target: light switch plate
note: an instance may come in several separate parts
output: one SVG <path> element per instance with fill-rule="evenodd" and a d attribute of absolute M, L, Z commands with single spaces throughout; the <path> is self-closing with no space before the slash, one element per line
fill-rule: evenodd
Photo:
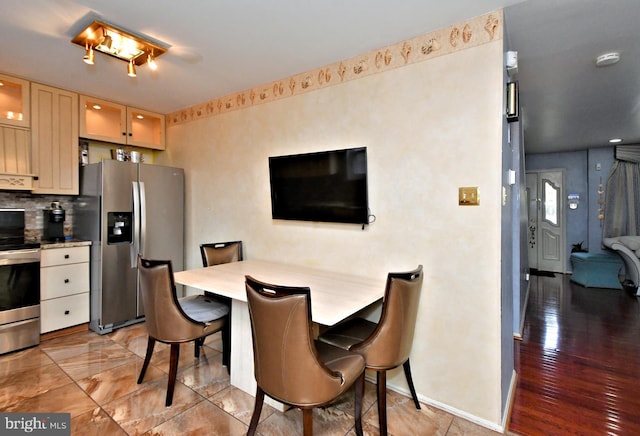
<path fill-rule="evenodd" d="M 479 192 L 478 187 L 459 187 L 459 206 L 479 206 Z"/>

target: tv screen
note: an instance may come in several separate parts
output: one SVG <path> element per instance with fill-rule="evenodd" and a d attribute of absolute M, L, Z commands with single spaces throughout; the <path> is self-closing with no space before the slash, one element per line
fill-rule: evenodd
<path fill-rule="evenodd" d="M 273 157 L 269 157 L 272 209 L 272 217 L 276 219 L 363 224 L 368 224 L 367 165 L 366 147 Z"/>

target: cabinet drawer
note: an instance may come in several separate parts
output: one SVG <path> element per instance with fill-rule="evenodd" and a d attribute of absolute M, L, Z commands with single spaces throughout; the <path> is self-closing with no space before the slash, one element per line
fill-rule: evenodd
<path fill-rule="evenodd" d="M 56 265 L 61 265 L 84 262 L 89 262 L 89 246 L 81 246 L 79 247 L 48 249 L 41 250 L 41 267 L 46 267 Z"/>
<path fill-rule="evenodd" d="M 45 301 L 41 301 L 41 333 L 44 333 L 84 323 L 89 322 L 89 292 Z"/>
<path fill-rule="evenodd" d="M 41 268 L 41 300 L 60 297 L 89 291 L 90 287 L 89 280 L 89 263 L 81 263 L 79 264 L 66 265 L 51 267 Z"/>

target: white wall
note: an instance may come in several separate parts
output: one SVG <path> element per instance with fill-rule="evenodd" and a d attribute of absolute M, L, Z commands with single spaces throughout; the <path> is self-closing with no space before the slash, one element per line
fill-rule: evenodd
<path fill-rule="evenodd" d="M 411 360 L 415 385 L 422 399 L 489 426 L 501 425 L 500 322 L 500 251 L 502 95 L 502 39 L 482 45 L 308 93 L 168 127 L 167 162 L 186 168 L 187 267 L 200 267 L 199 242 L 243 239 L 247 258 L 268 259 L 384 278 L 389 270 L 407 270 L 423 263 L 425 278 Z M 370 207 L 377 220 L 363 231 L 360 226 L 271 220 L 268 167 L 268 156 L 350 147 L 368 146 L 369 188 Z M 458 190 L 462 186 L 479 186 L 481 205 L 477 207 L 458 207 Z M 388 383 L 404 390 L 407 386 L 400 371 L 394 372 Z"/>

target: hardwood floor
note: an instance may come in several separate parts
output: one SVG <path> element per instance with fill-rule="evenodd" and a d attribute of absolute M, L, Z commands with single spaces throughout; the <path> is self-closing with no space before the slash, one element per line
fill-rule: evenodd
<path fill-rule="evenodd" d="M 515 363 L 518 380 L 509 428 L 510 432 L 523 435 L 607 435 L 640 435 L 640 300 L 621 290 L 586 288 L 569 281 L 569 277 L 557 273 L 554 277 L 532 276 L 529 300 L 526 314 L 522 341 L 516 341 Z"/>

